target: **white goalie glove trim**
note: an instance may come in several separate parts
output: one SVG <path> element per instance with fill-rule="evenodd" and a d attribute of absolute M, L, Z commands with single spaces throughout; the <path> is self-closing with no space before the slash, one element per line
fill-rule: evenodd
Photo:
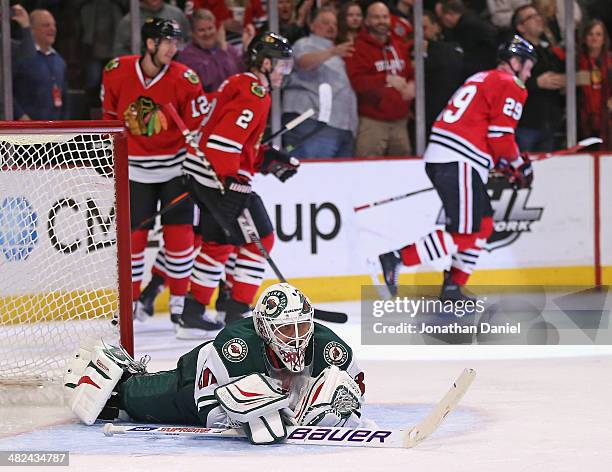
<path fill-rule="evenodd" d="M 287 431 L 280 412 L 288 408 L 289 401 L 288 395 L 275 387 L 262 375 L 258 373 L 243 377 L 233 382 L 217 388 L 214 394 L 230 420 L 237 421 L 243 424 L 246 433 L 252 443 L 257 444 L 268 444 L 280 441 L 286 437 Z"/>

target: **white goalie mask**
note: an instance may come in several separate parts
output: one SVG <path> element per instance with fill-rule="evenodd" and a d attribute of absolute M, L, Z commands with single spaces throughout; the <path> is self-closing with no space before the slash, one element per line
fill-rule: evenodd
<path fill-rule="evenodd" d="M 314 325 L 313 318 L 314 310 L 307 297 L 294 287 L 286 283 L 279 283 L 268 287 L 260 296 L 253 313 L 254 323 L 257 333 L 279 358 L 286 368 L 293 372 L 300 372 L 304 370 L 306 350 L 314 331 Z"/>

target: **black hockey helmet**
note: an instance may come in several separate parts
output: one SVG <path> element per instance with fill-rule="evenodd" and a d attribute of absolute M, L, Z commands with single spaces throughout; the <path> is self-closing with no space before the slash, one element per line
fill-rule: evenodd
<path fill-rule="evenodd" d="M 248 68 L 260 66 L 265 58 L 276 59 L 293 59 L 293 50 L 288 40 L 279 34 L 272 32 L 263 32 L 252 39 L 247 48 L 246 53 L 246 64 Z"/>
<path fill-rule="evenodd" d="M 182 39 L 182 32 L 179 26 L 175 21 L 153 17 L 146 19 L 141 29 L 141 38 L 144 47 L 147 39 L 153 39 L 157 45 L 162 38 L 171 38 Z"/>
<path fill-rule="evenodd" d="M 510 58 L 515 56 L 520 58 L 523 63 L 527 60 L 531 60 L 534 64 L 537 63 L 537 54 L 533 45 L 528 41 L 518 35 L 514 35 L 512 39 L 504 43 L 498 48 L 497 55 L 498 61 L 508 62 Z"/>

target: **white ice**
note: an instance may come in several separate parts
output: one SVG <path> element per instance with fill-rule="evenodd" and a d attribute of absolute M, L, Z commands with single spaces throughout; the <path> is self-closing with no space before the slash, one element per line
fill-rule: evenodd
<path fill-rule="evenodd" d="M 431 437 L 412 450 L 349 448 L 281 445 L 256 447 L 237 440 L 200 440 L 104 437 L 99 425 L 89 427 L 77 424 L 66 409 L 49 407 L 0 407 L 0 450 L 70 450 L 70 469 L 91 472 L 111 470 L 164 471 L 264 470 L 355 471 L 382 470 L 498 472 L 513 471 L 612 471 L 612 407 L 612 346 L 364 346 L 360 344 L 358 303 L 336 303 L 324 307 L 350 312 L 347 325 L 330 325 L 353 346 L 366 375 L 367 401 L 366 413 L 382 426 L 401 427 L 413 424 L 445 393 L 452 381 L 464 367 L 476 368 L 477 378 L 460 405 Z M 178 357 L 196 345 L 198 341 L 176 341 L 167 316 L 160 315 L 136 327 L 136 355 L 151 354 L 150 371 L 173 368 Z"/>

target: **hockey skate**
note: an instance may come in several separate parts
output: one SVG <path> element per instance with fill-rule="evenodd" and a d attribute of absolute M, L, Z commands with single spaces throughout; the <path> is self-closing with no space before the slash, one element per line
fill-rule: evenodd
<path fill-rule="evenodd" d="M 181 315 L 176 316 L 171 319 L 177 323 L 176 328 L 176 339 L 210 339 L 215 337 L 224 326 L 224 324 L 210 318 L 206 313 L 206 307 L 190 296 L 185 298 L 184 310 Z"/>
<path fill-rule="evenodd" d="M 402 262 L 399 251 L 393 251 L 379 255 L 379 259 L 382 269 L 384 280 L 391 296 L 396 296 L 398 289 L 398 278 Z"/>
<path fill-rule="evenodd" d="M 218 295 L 217 299 L 215 303 L 215 308 L 217 312 L 218 316 L 226 312 L 227 304 L 231 297 L 231 289 L 223 279 L 219 283 L 219 288 Z"/>
<path fill-rule="evenodd" d="M 153 316 L 154 312 L 154 303 L 156 298 L 164 289 L 165 285 L 163 277 L 157 274 L 154 274 L 151 280 L 142 292 L 135 304 L 134 311 L 134 319 L 142 322 Z"/>
<path fill-rule="evenodd" d="M 252 315 L 251 307 L 247 304 L 237 301 L 232 298 L 226 301 L 225 325 L 229 325 L 244 318 L 248 317 Z"/>
<path fill-rule="evenodd" d="M 466 301 L 476 302 L 477 298 L 464 292 L 462 289 L 462 286 L 452 282 L 451 277 L 450 271 L 445 271 L 443 284 L 440 295 L 440 300 L 444 302 L 445 301 L 450 301 L 454 302 L 459 301 L 468 302 Z"/>

